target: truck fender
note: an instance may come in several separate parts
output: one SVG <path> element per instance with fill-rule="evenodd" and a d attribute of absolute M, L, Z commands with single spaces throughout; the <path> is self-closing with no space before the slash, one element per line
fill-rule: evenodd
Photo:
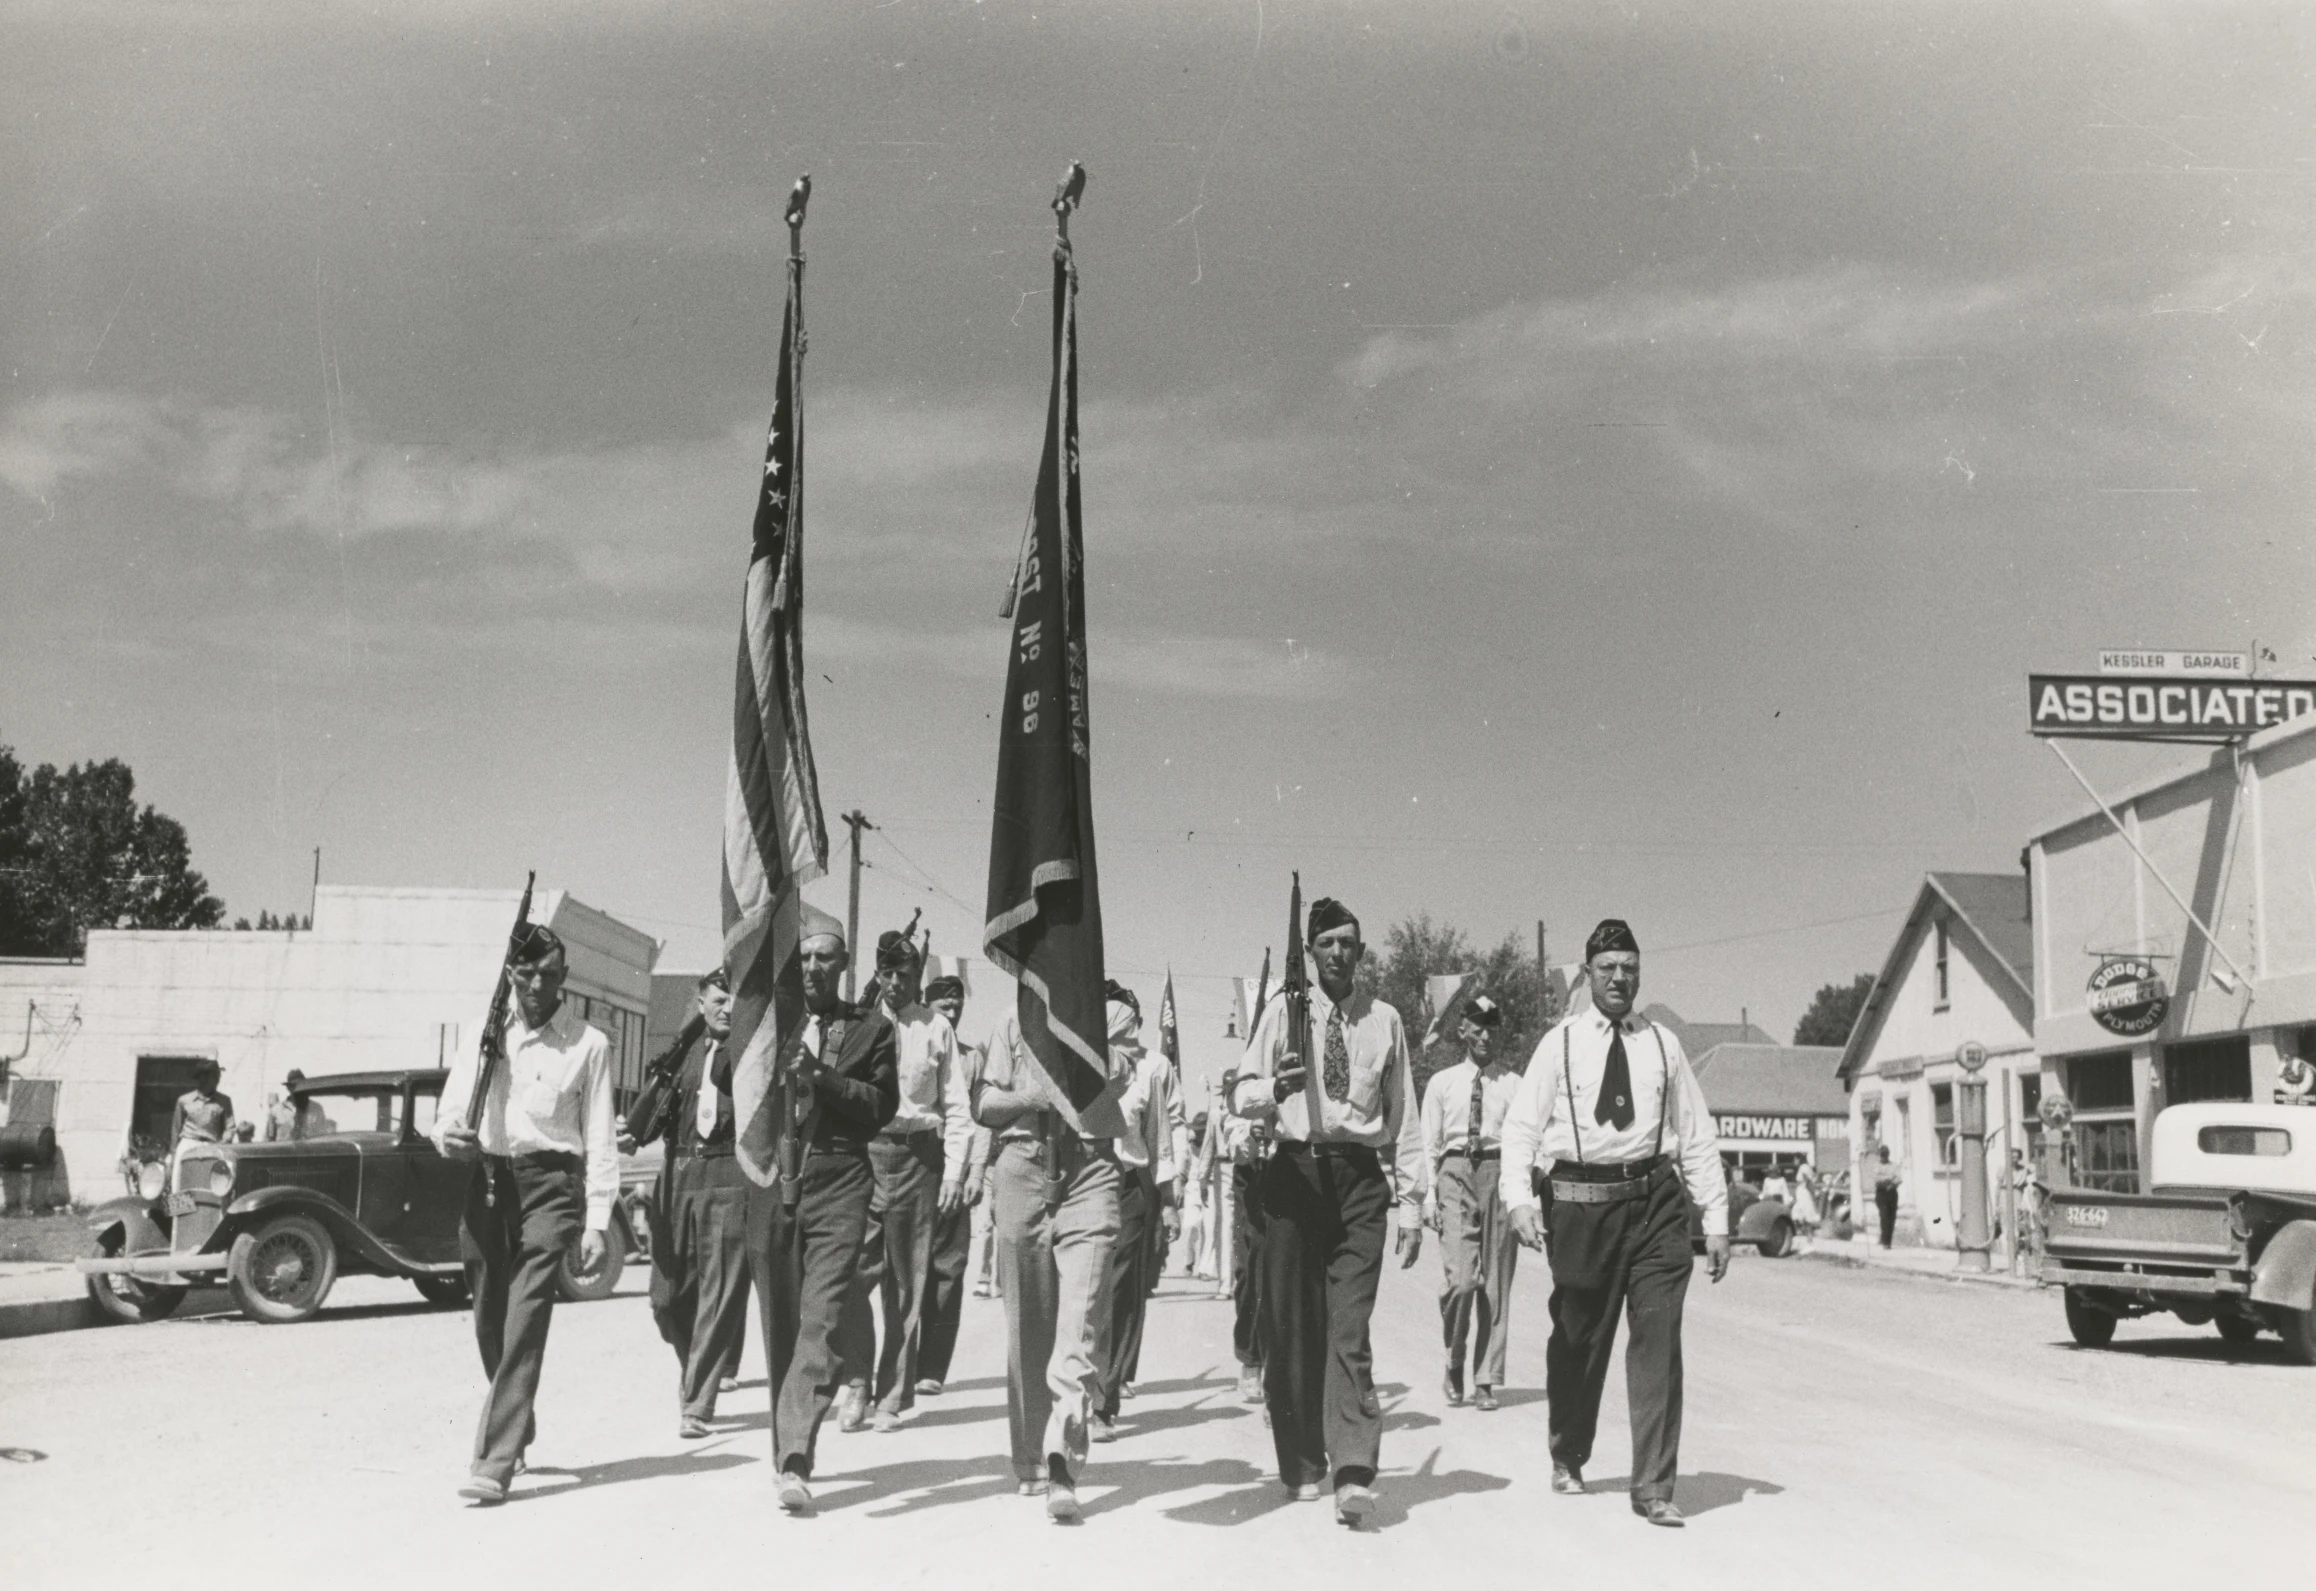
<path fill-rule="evenodd" d="M 99 1249 L 103 1249 L 109 1236 L 117 1229 L 121 1234 L 116 1252 L 126 1255 L 168 1249 L 171 1244 L 171 1227 L 152 1202 L 139 1197 L 125 1197 L 109 1201 L 88 1212 L 86 1221 Z"/>
<path fill-rule="evenodd" d="M 2316 1305 L 2316 1220 L 2295 1220 L 2284 1225 L 2269 1239 L 2255 1268 L 2249 1296 L 2254 1303 L 2304 1311 Z"/>
<path fill-rule="evenodd" d="M 289 1185 L 279 1185 L 258 1189 L 233 1201 L 208 1247 L 229 1247 L 234 1238 L 276 1215 L 295 1212 L 308 1215 L 321 1222 L 344 1251 L 386 1275 L 406 1277 L 431 1273 L 392 1254 L 338 1201 L 313 1189 Z"/>

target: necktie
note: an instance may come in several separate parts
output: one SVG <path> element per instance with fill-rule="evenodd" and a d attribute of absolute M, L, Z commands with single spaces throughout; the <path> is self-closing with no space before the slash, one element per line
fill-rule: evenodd
<path fill-rule="evenodd" d="M 1326 1097 L 1339 1102 L 1348 1100 L 1350 1081 L 1350 1063 L 1343 1021 L 1339 1010 L 1330 1010 L 1325 1045 L 1323 1084 Z"/>
<path fill-rule="evenodd" d="M 1633 1089 L 1627 1056 L 1622 1040 L 1621 1025 L 1614 1026 L 1597 1099 L 1595 1122 L 1623 1129 L 1631 1126 L 1635 1118 L 1632 1096 Z"/>
<path fill-rule="evenodd" d="M 1470 1154 L 1475 1155 L 1482 1149 L 1482 1137 L 1484 1110 L 1484 1073 L 1476 1068 L 1470 1100 L 1466 1148 Z"/>
<path fill-rule="evenodd" d="M 713 1078 L 713 1065 L 717 1049 L 712 1043 L 708 1054 L 704 1059 L 698 1086 L 695 1113 L 695 1138 L 703 1142 L 711 1137 L 716 1130 L 718 1111 L 718 1090 Z"/>

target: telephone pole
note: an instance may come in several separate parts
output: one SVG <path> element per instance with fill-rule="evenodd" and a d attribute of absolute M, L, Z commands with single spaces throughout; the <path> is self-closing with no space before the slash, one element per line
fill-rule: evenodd
<path fill-rule="evenodd" d="M 845 977 L 845 999 L 849 1004 L 855 997 L 861 869 L 860 843 L 862 830 L 877 827 L 857 808 L 841 817 L 850 830 L 850 854 L 847 938 L 848 959 Z"/>

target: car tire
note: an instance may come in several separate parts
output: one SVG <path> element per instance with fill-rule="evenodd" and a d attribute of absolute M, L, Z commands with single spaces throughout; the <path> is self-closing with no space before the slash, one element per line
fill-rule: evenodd
<path fill-rule="evenodd" d="M 2316 1308 L 2303 1309 L 2278 1309 L 2271 1312 L 2270 1319 L 2282 1338 L 2287 1355 L 2297 1364 L 2316 1367 Z"/>
<path fill-rule="evenodd" d="M 566 1251 L 559 1268 L 559 1285 L 562 1298 L 572 1302 L 596 1301 L 611 1296 L 621 1278 L 625 1262 L 620 1244 L 607 1234 L 604 1259 L 595 1270 L 583 1272 L 579 1267 L 577 1245 Z"/>
<path fill-rule="evenodd" d="M 413 1278 L 414 1285 L 427 1302 L 441 1308 L 462 1308 L 471 1302 L 467 1283 L 463 1275 L 445 1276 L 422 1276 Z"/>
<path fill-rule="evenodd" d="M 1794 1230 L 1791 1221 L 1781 1218 L 1774 1222 L 1770 1231 L 1759 1243 L 1758 1252 L 1765 1258 L 1781 1258 L 1789 1256 L 1793 1250 Z"/>
<path fill-rule="evenodd" d="M 2082 1347 L 2103 1348 L 2111 1343 L 2116 1330 L 2117 1316 L 2089 1302 L 2078 1288 L 2068 1287 L 2064 1292 L 2064 1308 L 2066 1321 L 2073 1340 Z"/>
<path fill-rule="evenodd" d="M 337 1277 L 336 1245 L 327 1229 L 311 1216 L 289 1213 L 236 1237 L 229 1255 L 226 1283 L 237 1307 L 251 1319 L 268 1325 L 303 1322 L 317 1312 Z"/>
<path fill-rule="evenodd" d="M 88 1275 L 87 1293 L 98 1312 L 113 1323 L 134 1325 L 153 1322 L 170 1316 L 181 1306 L 189 1290 L 188 1286 L 158 1284 L 127 1275 Z M 105 1244 L 101 1250 L 103 1257 L 118 1257 L 122 1245 L 117 1241 Z"/>

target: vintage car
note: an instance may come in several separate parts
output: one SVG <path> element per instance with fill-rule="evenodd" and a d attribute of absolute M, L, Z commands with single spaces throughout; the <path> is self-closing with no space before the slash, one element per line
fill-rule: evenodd
<path fill-rule="evenodd" d="M 428 1136 L 447 1073 L 431 1069 L 368 1072 L 302 1079 L 290 1098 L 295 1114 L 287 1138 L 269 1142 L 185 1145 L 158 1196 L 117 1199 L 90 1213 L 96 1256 L 78 1262 L 97 1308 L 119 1322 L 144 1322 L 171 1315 L 193 1285 L 210 1285 L 220 1272 L 236 1306 L 260 1323 L 290 1323 L 312 1317 L 342 1273 L 404 1277 L 432 1302 L 455 1307 L 467 1299 L 458 1230 L 473 1167 L 441 1156 Z M 591 1272 L 579 1272 L 575 1253 L 565 1258 L 562 1286 L 566 1298 L 607 1297 L 638 1240 L 625 1200 L 615 1205 L 606 1261 Z"/>
<path fill-rule="evenodd" d="M 1763 1257 L 1782 1258 L 1792 1253 L 1797 1228 L 1786 1199 L 1765 1195 L 1754 1185 L 1741 1179 L 1732 1179 L 1728 1186 L 1730 1231 L 1733 1247 L 1753 1246 Z M 1690 1219 L 1693 1250 L 1703 1251 L 1704 1238 L 1701 1212 L 1692 1204 Z"/>

